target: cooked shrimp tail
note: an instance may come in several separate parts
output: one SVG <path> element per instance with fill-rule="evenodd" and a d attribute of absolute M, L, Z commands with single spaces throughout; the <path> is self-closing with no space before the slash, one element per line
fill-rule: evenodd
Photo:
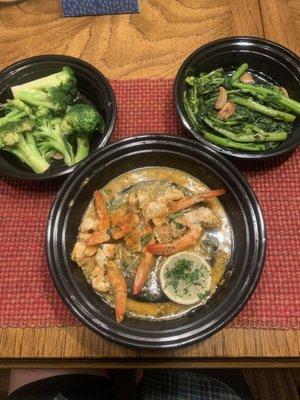
<path fill-rule="evenodd" d="M 189 232 L 173 242 L 169 243 L 163 243 L 151 244 L 147 246 L 147 250 L 151 253 L 157 255 L 164 255 L 166 256 L 174 254 L 181 251 L 186 250 L 196 245 L 196 244 L 202 233 L 202 228 L 198 225 L 194 225 L 189 231 Z"/>
<path fill-rule="evenodd" d="M 122 322 L 126 309 L 127 292 L 116 292 L 115 297 L 115 313 L 116 319 L 118 323 Z"/>
<path fill-rule="evenodd" d="M 226 189 L 215 189 L 217 190 L 212 190 L 208 192 L 200 193 L 197 194 L 192 196 L 188 196 L 181 199 L 172 201 L 168 203 L 168 208 L 170 211 L 172 213 L 184 210 L 204 200 L 217 197 L 226 193 Z"/>
<path fill-rule="evenodd" d="M 127 285 L 124 276 L 122 272 L 116 263 L 112 260 L 107 260 L 106 264 L 107 268 L 107 273 L 110 285 L 111 288 L 115 296 L 115 313 L 117 322 L 121 322 L 123 320 L 126 309 L 127 289 Z"/>
<path fill-rule="evenodd" d="M 94 198 L 95 210 L 98 222 L 98 230 L 107 230 L 110 226 L 110 219 L 106 204 L 105 198 L 99 190 L 94 191 Z"/>
<path fill-rule="evenodd" d="M 86 245 L 89 246 L 100 244 L 107 242 L 110 240 L 110 236 L 106 230 L 102 231 L 97 231 L 89 236 L 86 241 Z"/>
<path fill-rule="evenodd" d="M 149 276 L 151 270 L 153 266 L 154 261 L 154 257 L 152 253 L 151 253 L 146 249 L 144 247 L 142 254 L 141 262 L 140 263 L 137 269 L 135 277 L 134 286 L 134 293 L 135 295 L 139 293 L 142 289 Z"/>

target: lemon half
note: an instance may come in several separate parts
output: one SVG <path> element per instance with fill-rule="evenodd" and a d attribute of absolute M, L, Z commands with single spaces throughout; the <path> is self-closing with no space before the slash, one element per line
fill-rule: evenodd
<path fill-rule="evenodd" d="M 183 251 L 169 257 L 165 260 L 161 267 L 159 274 L 162 290 L 169 299 L 177 303 L 185 305 L 190 305 L 199 302 L 205 302 L 209 296 L 212 283 L 212 278 L 211 267 L 202 256 L 196 253 L 187 251 Z"/>

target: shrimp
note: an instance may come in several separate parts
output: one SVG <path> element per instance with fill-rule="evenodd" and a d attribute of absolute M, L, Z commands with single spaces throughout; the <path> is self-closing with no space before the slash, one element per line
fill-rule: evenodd
<path fill-rule="evenodd" d="M 124 276 L 122 272 L 116 263 L 112 260 L 107 260 L 106 262 L 108 279 L 110 284 L 111 289 L 115 295 L 115 314 L 117 322 L 121 322 L 124 316 L 126 308 L 127 292 L 127 285 Z"/>
<path fill-rule="evenodd" d="M 94 198 L 95 212 L 97 219 L 98 225 L 98 229 L 87 238 L 86 242 L 87 246 L 90 246 L 98 244 L 104 243 L 110 240 L 110 236 L 108 230 L 110 227 L 110 219 L 106 204 L 105 198 L 100 191 L 94 191 Z"/>
<path fill-rule="evenodd" d="M 116 240 L 118 240 L 122 238 L 126 235 L 133 231 L 136 226 L 137 226 L 139 222 L 139 218 L 137 214 L 134 209 L 127 208 L 123 208 L 114 212 L 111 216 L 111 222 L 113 227 L 112 232 L 112 237 Z"/>
<path fill-rule="evenodd" d="M 109 289 L 109 283 L 107 279 L 105 263 L 107 259 L 111 258 L 115 255 L 116 245 L 112 244 L 105 244 L 99 248 L 95 256 L 95 260 L 97 264 L 92 273 L 91 281 L 93 288 L 101 292 L 107 292 Z"/>
<path fill-rule="evenodd" d="M 135 295 L 139 293 L 142 289 L 149 276 L 149 275 L 154 263 L 154 257 L 152 253 L 150 253 L 145 246 L 142 249 L 141 261 L 140 262 L 136 272 L 134 284 L 134 293 Z M 149 225 L 145 228 L 148 233 L 147 234 L 147 235 L 151 235 L 150 238 L 150 244 L 153 244 L 155 242 L 153 237 L 152 234 L 150 226 Z M 141 238 L 139 241 L 142 242 Z"/>
<path fill-rule="evenodd" d="M 84 242 L 80 241 L 79 241 L 75 243 L 72 253 L 71 258 L 72 256 L 72 260 L 79 262 L 85 257 L 86 250 L 86 246 Z"/>
<path fill-rule="evenodd" d="M 215 190 L 212 190 L 208 192 L 199 193 L 195 195 L 182 198 L 182 199 L 172 201 L 168 203 L 168 208 L 171 213 L 174 213 L 188 208 L 206 199 L 208 199 L 216 197 L 225 194 L 225 189 L 219 189 Z"/>
<path fill-rule="evenodd" d="M 151 253 L 157 255 L 162 255 L 166 256 L 174 254 L 181 251 L 186 250 L 192 247 L 196 244 L 202 233 L 202 229 L 200 225 L 193 224 L 190 228 L 188 232 L 178 239 L 173 242 L 169 243 L 162 243 L 150 244 L 145 248 Z"/>
<path fill-rule="evenodd" d="M 106 231 L 96 231 L 96 232 L 92 234 L 87 238 L 86 242 L 87 246 L 92 246 L 97 244 L 101 244 L 109 241 L 110 240 L 110 236 L 108 232 Z"/>
<path fill-rule="evenodd" d="M 98 220 L 98 229 L 101 230 L 105 230 L 109 229 L 110 225 L 110 219 L 107 208 L 105 199 L 101 192 L 99 191 L 95 191 L 94 194 L 94 199 L 96 215 Z"/>

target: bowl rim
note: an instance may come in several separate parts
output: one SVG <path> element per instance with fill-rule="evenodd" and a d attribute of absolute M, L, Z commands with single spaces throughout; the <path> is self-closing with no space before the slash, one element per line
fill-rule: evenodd
<path fill-rule="evenodd" d="M 103 74 L 103 73 L 94 66 L 88 62 L 79 58 L 67 55 L 50 53 L 51 54 L 43 54 L 19 60 L 9 65 L 0 71 L 0 85 L 2 78 L 13 73 L 16 68 L 32 63 L 38 64 L 39 62 L 55 60 L 62 61 L 67 60 L 82 66 L 95 74 L 99 80 L 101 80 L 108 91 L 112 106 L 111 107 L 112 112 L 111 121 L 100 145 L 95 148 L 86 158 L 84 161 L 88 159 L 89 157 L 100 149 L 104 147 L 110 138 L 115 128 L 117 117 L 117 103 L 114 91 L 108 79 Z M 16 172 L 12 172 L 4 171 L 0 168 L 1 175 L 14 178 L 19 180 L 32 181 L 49 181 L 58 178 L 70 175 L 78 165 L 73 165 L 75 166 L 67 167 L 60 171 L 49 173 L 48 175 L 42 174 L 37 174 L 31 171 L 28 172 L 26 176 L 21 176 Z M 83 162 L 82 160 L 79 165 Z"/>
<path fill-rule="evenodd" d="M 67 179 L 61 187 L 54 200 L 48 219 L 45 245 L 49 270 L 54 284 L 60 296 L 69 309 L 75 316 L 79 320 L 93 331 L 107 339 L 111 340 L 117 343 L 140 349 L 169 349 L 181 347 L 196 342 L 201 341 L 214 334 L 221 329 L 237 316 L 247 303 L 252 295 L 259 281 L 264 265 L 266 253 L 266 232 L 264 218 L 259 203 L 253 190 L 248 182 L 238 169 L 227 159 L 222 155 L 194 140 L 167 135 L 156 135 L 149 134 L 145 135 L 140 135 L 118 141 L 99 151 L 92 156 L 92 162 L 108 153 L 112 152 L 120 146 L 127 148 L 129 144 L 137 142 L 141 144 L 160 143 L 164 142 L 168 144 L 171 142 L 176 144 L 185 145 L 203 150 L 209 153 L 220 161 L 239 183 L 248 196 L 248 202 L 251 202 L 256 219 L 256 226 L 259 244 L 256 249 L 257 253 L 256 261 L 251 278 L 247 282 L 247 290 L 243 294 L 238 304 L 234 304 L 215 324 L 202 334 L 194 336 L 185 336 L 178 342 L 174 342 L 174 338 L 171 342 L 161 341 L 155 337 L 149 338 L 143 342 L 135 336 L 134 340 L 131 335 L 119 334 L 117 329 L 109 327 L 104 323 L 99 325 L 91 318 L 87 318 L 87 309 L 84 310 L 70 294 L 62 281 L 60 280 L 59 271 L 60 266 L 56 264 L 55 258 L 54 241 L 52 234 L 57 216 L 59 212 L 64 195 L 69 186 L 76 185 L 74 177 L 79 174 L 84 172 L 88 167 L 88 163 L 84 163 L 77 167 L 73 174 Z"/>
<path fill-rule="evenodd" d="M 295 53 L 286 47 L 280 44 L 270 40 L 255 36 L 230 36 L 214 40 L 201 46 L 196 49 L 183 61 L 176 74 L 173 87 L 173 101 L 178 115 L 182 125 L 196 140 L 213 149 L 218 152 L 231 157 L 250 160 L 253 159 L 260 159 L 273 158 L 291 151 L 295 149 L 300 143 L 300 133 L 297 142 L 285 148 L 279 149 L 275 148 L 269 152 L 253 153 L 240 151 L 222 147 L 208 141 L 194 129 L 186 118 L 180 105 L 179 94 L 179 85 L 180 85 L 188 65 L 198 53 L 205 50 L 220 44 L 228 44 L 240 41 L 247 41 L 255 45 L 257 41 L 261 44 L 266 44 L 286 55 L 285 56 L 290 60 L 298 64 L 299 74 L 300 72 L 300 57 Z"/>

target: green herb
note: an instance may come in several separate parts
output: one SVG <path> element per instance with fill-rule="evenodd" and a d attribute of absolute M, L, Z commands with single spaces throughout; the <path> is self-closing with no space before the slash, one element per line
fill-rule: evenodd
<path fill-rule="evenodd" d="M 143 247 L 147 245 L 151 241 L 152 237 L 152 234 L 150 233 L 148 234 L 146 234 L 142 236 L 140 240 L 141 244 Z"/>
<path fill-rule="evenodd" d="M 198 282 L 201 274 L 199 268 L 192 271 L 193 261 L 188 260 L 184 259 L 180 259 L 175 262 L 174 268 L 167 270 L 165 274 L 166 279 L 169 280 L 169 284 L 176 290 L 179 284 L 179 281 L 183 281 L 186 285 L 190 285 L 194 284 Z"/>
<path fill-rule="evenodd" d="M 170 220 L 174 220 L 179 217 L 183 216 L 183 213 L 181 212 L 176 212 L 174 213 L 169 215 Z"/>
<path fill-rule="evenodd" d="M 209 291 L 205 291 L 201 293 L 197 293 L 197 296 L 199 300 L 203 300 L 209 295 Z"/>

